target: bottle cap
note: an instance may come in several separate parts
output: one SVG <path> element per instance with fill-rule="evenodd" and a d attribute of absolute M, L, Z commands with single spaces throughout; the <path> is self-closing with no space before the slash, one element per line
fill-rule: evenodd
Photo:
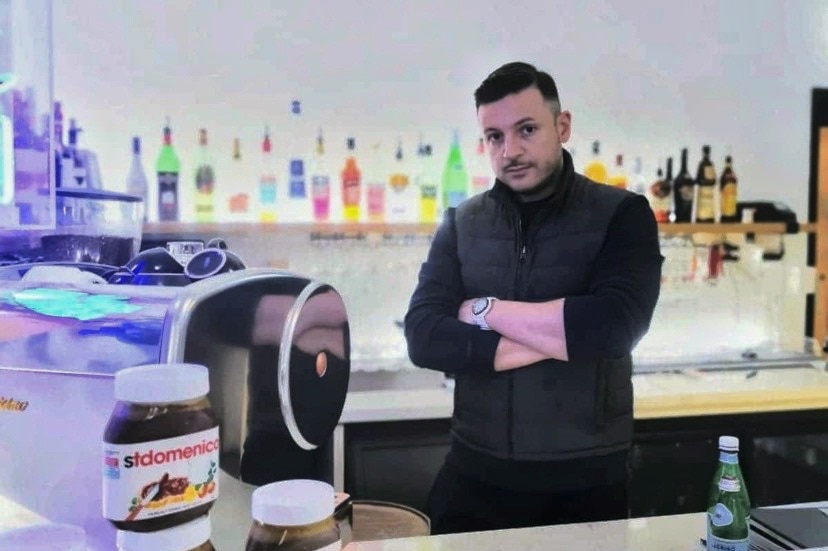
<path fill-rule="evenodd" d="M 719 448 L 723 450 L 730 451 L 738 451 L 739 447 L 739 438 L 732 436 L 719 436 Z"/>
<path fill-rule="evenodd" d="M 202 545 L 210 539 L 211 531 L 209 516 L 205 515 L 195 520 L 172 528 L 151 532 L 145 532 L 117 531 L 116 540 L 117 547 L 121 551 L 179 551 L 196 548 Z"/>
<path fill-rule="evenodd" d="M 116 400 L 134 403 L 169 403 L 195 399 L 207 395 L 209 391 L 209 379 L 207 367 L 194 364 L 150 364 L 123 369 L 115 374 L 115 396 Z"/>
<path fill-rule="evenodd" d="M 334 514 L 335 495 L 333 487 L 325 482 L 313 480 L 298 479 L 276 482 L 260 487 L 253 491 L 251 508 L 253 520 L 273 526 L 298 526 L 316 523 L 329 517 Z"/>

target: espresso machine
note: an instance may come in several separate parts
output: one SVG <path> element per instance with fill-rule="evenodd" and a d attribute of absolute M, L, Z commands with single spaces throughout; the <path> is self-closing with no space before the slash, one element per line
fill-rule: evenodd
<path fill-rule="evenodd" d="M 344 406 L 350 371 L 349 323 L 343 300 L 333 287 L 297 274 L 278 270 L 241 268 L 176 286 L 109 283 L 99 275 L 101 269 L 83 269 L 58 262 L 10 266 L 0 270 L 0 534 L 29 529 L 34 534 L 62 528 L 69 539 L 64 549 L 99 551 L 114 549 L 115 531 L 101 513 L 102 433 L 115 403 L 113 392 L 115 372 L 130 366 L 155 363 L 189 362 L 207 366 L 210 380 L 209 398 L 219 423 L 221 447 L 218 498 L 211 512 L 214 542 L 219 549 L 238 549 L 250 528 L 250 494 L 256 486 L 277 480 L 310 478 L 333 483 L 333 432 Z M 206 257 L 219 254 L 209 248 L 192 257 L 188 264 L 213 265 Z"/>

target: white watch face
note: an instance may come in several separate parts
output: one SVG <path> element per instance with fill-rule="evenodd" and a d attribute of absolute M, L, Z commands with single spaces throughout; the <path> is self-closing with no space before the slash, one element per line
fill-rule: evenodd
<path fill-rule="evenodd" d="M 479 298 L 473 303 L 472 307 L 472 311 L 474 315 L 478 315 L 485 311 L 488 304 L 488 298 Z"/>

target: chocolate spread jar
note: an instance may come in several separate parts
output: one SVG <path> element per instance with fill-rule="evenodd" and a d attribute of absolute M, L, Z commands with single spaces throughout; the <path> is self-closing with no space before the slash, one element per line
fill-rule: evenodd
<path fill-rule="evenodd" d="M 253 519 L 245 551 L 340 551 L 341 545 L 339 529 L 333 517 L 335 501 L 335 494 L 332 486 L 323 482 L 312 480 L 288 480 L 265 485 L 253 491 L 251 508 Z"/>
<path fill-rule="evenodd" d="M 103 515 L 122 531 L 150 532 L 174 527 L 194 520 L 208 512 L 218 495 L 219 432 L 216 420 L 207 397 L 209 386 L 208 372 L 204 366 L 189 364 L 160 364 L 126 368 L 115 375 L 115 397 L 117 401 L 104 432 L 103 445 Z"/>
<path fill-rule="evenodd" d="M 139 533 L 119 530 L 116 537 L 118 551 L 216 551 L 210 542 L 211 530 L 209 517 L 205 515 L 193 521 L 175 527 L 154 532 Z"/>

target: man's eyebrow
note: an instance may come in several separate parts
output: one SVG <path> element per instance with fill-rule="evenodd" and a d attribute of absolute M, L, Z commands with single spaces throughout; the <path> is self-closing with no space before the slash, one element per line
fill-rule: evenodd
<path fill-rule="evenodd" d="M 534 119 L 531 117 L 525 117 L 519 120 L 512 125 L 513 128 L 520 126 L 528 122 L 534 122 Z M 497 128 L 488 127 L 484 129 L 484 132 L 498 132 L 501 130 Z"/>

